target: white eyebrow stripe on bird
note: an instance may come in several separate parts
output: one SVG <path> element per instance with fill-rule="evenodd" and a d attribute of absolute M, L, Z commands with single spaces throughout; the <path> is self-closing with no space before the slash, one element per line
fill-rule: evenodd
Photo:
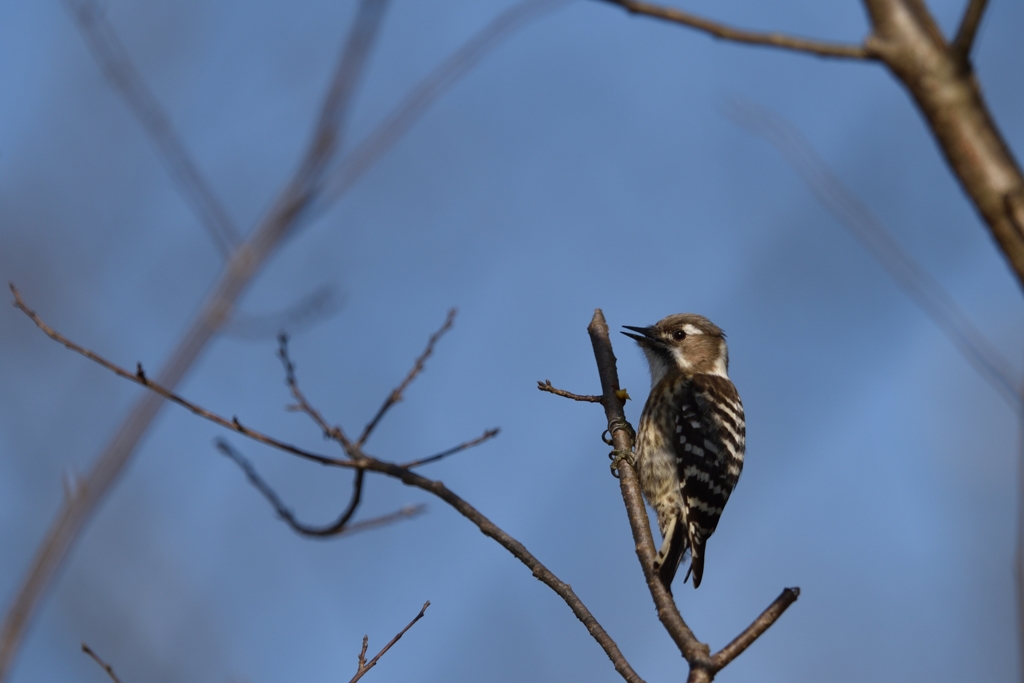
<path fill-rule="evenodd" d="M 697 327 L 692 324 L 685 324 L 682 329 L 686 334 L 691 335 L 700 335 L 704 334 L 703 330 Z"/>

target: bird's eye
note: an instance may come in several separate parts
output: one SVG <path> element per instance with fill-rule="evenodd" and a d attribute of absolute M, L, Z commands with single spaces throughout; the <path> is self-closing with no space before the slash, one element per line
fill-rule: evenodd
<path fill-rule="evenodd" d="M 682 341 L 687 335 L 685 331 L 681 329 L 677 329 L 672 332 L 672 336 L 675 341 Z"/>

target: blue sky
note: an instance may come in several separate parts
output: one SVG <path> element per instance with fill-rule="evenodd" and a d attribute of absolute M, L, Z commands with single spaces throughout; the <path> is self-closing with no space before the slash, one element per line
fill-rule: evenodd
<path fill-rule="evenodd" d="M 705 314 L 729 333 L 732 373 L 748 413 L 748 464 L 709 549 L 703 585 L 676 587 L 681 611 L 698 636 L 718 649 L 788 586 L 801 586 L 802 598 L 762 639 L 719 676 L 720 681 L 1015 680 L 1019 671 L 1012 579 L 1019 428 L 1012 412 L 874 259 L 820 204 L 776 150 L 724 116 L 729 101 L 750 101 L 785 116 L 1009 359 L 1019 386 L 1024 325 L 1019 289 L 901 87 L 882 68 L 728 44 L 587 0 L 575 0 L 516 34 L 458 82 L 342 200 L 283 247 L 241 301 L 246 314 L 280 310 L 318 287 L 330 285 L 341 304 L 332 316 L 296 333 L 291 346 L 304 389 L 330 419 L 358 432 L 453 307 L 460 309 L 455 328 L 369 444 L 372 454 L 401 461 L 428 455 L 500 425 L 499 439 L 426 469 L 522 542 L 581 596 L 645 680 L 679 678 L 683 662 L 657 621 L 638 569 L 615 480 L 608 473 L 601 409 L 537 392 L 537 379 L 581 393 L 597 392 L 598 382 L 585 328 L 596 306 L 613 325 L 645 325 L 682 310 Z M 25 643 L 11 681 L 104 681 L 104 673 L 78 651 L 85 640 L 127 681 L 334 681 L 351 677 L 363 634 L 375 652 L 430 599 L 432 608 L 365 680 L 618 680 L 611 664 L 564 604 L 509 555 L 442 503 L 392 481 L 369 477 L 362 517 L 425 501 L 428 514 L 376 532 L 315 542 L 292 534 L 212 444 L 221 431 L 168 406 L 79 543 Z M 215 280 L 221 257 L 170 179 L 153 144 L 105 80 L 61 2 L 0 4 L 0 272 L 52 326 L 118 363 L 158 368 Z M 355 3 L 117 2 L 104 5 L 131 56 L 233 218 L 248 229 L 263 214 L 301 156 Z M 86 470 L 140 391 L 47 340 L 19 312 L 0 309 L 0 604 L 7 605 L 60 502 L 64 472 Z M 355 105 L 350 140 L 361 139 L 421 77 L 510 3 L 496 0 L 393 0 Z M 283 409 L 288 400 L 272 339 L 224 336 L 211 345 L 180 388 L 187 397 L 296 443 L 331 452 L 308 421 Z M 996 0 L 981 30 L 975 61 L 985 96 L 1012 149 L 1024 150 L 1022 7 Z M 742 26 L 856 43 L 868 27 L 859 3 L 715 1 L 685 7 Z M 350 475 L 308 465 L 230 436 L 305 521 L 331 520 L 347 498 Z M 614 340 L 631 420 L 638 418 L 648 381 L 642 354 L 625 337 Z M 929 3 L 948 34 L 962 2 Z"/>

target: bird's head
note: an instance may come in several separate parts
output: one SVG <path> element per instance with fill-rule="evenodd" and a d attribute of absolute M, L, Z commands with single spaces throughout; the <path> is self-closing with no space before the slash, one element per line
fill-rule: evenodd
<path fill-rule="evenodd" d="M 653 387 L 672 370 L 688 375 L 697 374 L 710 374 L 728 377 L 728 353 L 724 332 L 708 319 L 696 314 L 673 314 L 648 327 L 623 326 L 633 332 L 621 332 L 635 340 L 644 352 L 650 366 Z"/>

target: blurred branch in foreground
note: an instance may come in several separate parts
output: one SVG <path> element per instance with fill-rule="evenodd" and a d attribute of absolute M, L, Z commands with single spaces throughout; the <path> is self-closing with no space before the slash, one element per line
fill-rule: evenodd
<path fill-rule="evenodd" d="M 431 75 L 414 92 L 422 95 L 403 111 L 396 124 L 390 119 L 383 124 L 385 144 L 362 145 L 358 164 L 348 164 L 343 185 L 335 184 L 326 201 L 319 201 L 324 180 L 339 151 L 347 114 L 383 17 L 387 0 L 361 0 L 337 65 L 306 154 L 295 173 L 249 238 L 232 252 L 211 291 L 155 379 L 159 387 L 175 388 L 231 315 L 236 302 L 284 240 L 298 231 L 315 213 L 310 209 L 315 203 L 321 210 L 341 197 L 434 100 L 441 91 L 475 64 L 487 51 L 540 15 L 539 9 L 560 6 L 564 0 L 528 0 L 505 12 L 514 12 L 518 6 L 533 10 L 522 19 L 497 32 L 489 25 L 466 44 L 474 49 L 457 51 L 444 65 L 446 78 L 439 81 Z M 67 497 L 41 543 L 0 627 L 0 683 L 7 678 L 27 629 L 41 601 L 85 525 L 120 476 L 163 403 L 159 392 L 147 392 L 136 402 L 71 497 Z"/>

